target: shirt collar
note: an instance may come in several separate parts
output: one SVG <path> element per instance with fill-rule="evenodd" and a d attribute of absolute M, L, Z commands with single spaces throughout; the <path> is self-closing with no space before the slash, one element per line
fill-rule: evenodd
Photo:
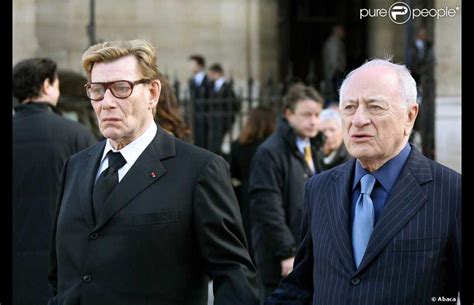
<path fill-rule="evenodd" d="M 216 92 L 220 90 L 222 86 L 225 82 L 226 79 L 223 77 L 221 77 L 217 79 L 214 84 L 214 91 Z"/>
<path fill-rule="evenodd" d="M 411 146 L 407 143 L 398 155 L 387 162 L 380 168 L 376 172 L 371 173 L 389 194 L 393 188 L 398 177 L 408 158 L 411 151 Z M 355 190 L 360 180 L 364 175 L 369 173 L 366 169 L 365 170 L 357 159 L 355 168 L 355 172 L 352 187 L 352 191 Z"/>
<path fill-rule="evenodd" d="M 151 143 L 155 136 L 157 131 L 157 125 L 153 121 L 143 134 L 120 150 L 114 149 L 111 144 L 109 139 L 107 139 L 101 162 L 103 162 L 105 157 L 110 150 L 114 152 L 120 152 L 126 161 L 130 166 L 133 165 L 138 158 L 150 143 Z"/>
<path fill-rule="evenodd" d="M 420 39 L 417 39 L 415 42 L 417 47 L 419 48 L 417 49 L 423 49 L 424 47 L 424 41 Z"/>
<path fill-rule="evenodd" d="M 299 151 L 303 154 L 304 154 L 304 149 L 305 147 L 310 145 L 310 141 L 311 140 L 307 139 L 306 140 L 298 136 L 296 136 L 296 144 L 297 146 Z"/>
<path fill-rule="evenodd" d="M 196 73 L 194 77 L 195 84 L 198 86 L 200 86 L 202 84 L 203 80 L 206 75 L 205 71 L 201 71 L 197 73 Z"/>

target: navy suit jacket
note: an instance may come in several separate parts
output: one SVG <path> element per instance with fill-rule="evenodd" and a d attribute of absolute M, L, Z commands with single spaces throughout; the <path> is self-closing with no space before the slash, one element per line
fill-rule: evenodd
<path fill-rule="evenodd" d="M 356 160 L 349 161 L 333 169 L 312 177 L 305 186 L 303 232 L 304 236 L 295 260 L 294 271 L 280 283 L 279 287 L 266 301 L 266 305 L 285 304 L 323 304 L 327 305 L 350 304 L 383 305 L 432 304 L 432 298 L 456 298 L 460 285 L 461 260 L 460 256 L 461 230 L 461 178 L 460 174 L 425 157 L 413 147 L 410 154 L 370 238 L 368 246 L 359 268 L 355 268 L 349 227 L 350 211 L 350 188 Z"/>

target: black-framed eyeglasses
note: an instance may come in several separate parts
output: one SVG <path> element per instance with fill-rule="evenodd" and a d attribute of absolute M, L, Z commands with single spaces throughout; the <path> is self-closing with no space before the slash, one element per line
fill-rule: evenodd
<path fill-rule="evenodd" d="M 106 90 L 109 89 L 114 97 L 121 99 L 127 98 L 132 94 L 134 86 L 138 84 L 151 82 L 149 79 L 142 79 L 133 82 L 126 80 L 120 80 L 109 82 L 94 82 L 85 84 L 86 93 L 89 98 L 94 101 L 99 101 L 103 99 L 105 94 Z"/>

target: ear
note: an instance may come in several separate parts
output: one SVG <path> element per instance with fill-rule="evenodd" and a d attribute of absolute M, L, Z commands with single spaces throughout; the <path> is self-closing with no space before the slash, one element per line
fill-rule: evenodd
<path fill-rule="evenodd" d="M 149 109 L 152 109 L 156 107 L 157 106 L 160 95 L 161 89 L 161 82 L 158 80 L 154 80 L 150 83 L 149 90 L 150 98 L 149 105 Z"/>
<path fill-rule="evenodd" d="M 284 115 L 287 120 L 289 120 L 290 117 L 294 114 L 292 110 L 290 108 L 286 108 L 284 112 Z"/>
<path fill-rule="evenodd" d="M 46 78 L 43 83 L 41 88 L 40 91 L 41 94 L 39 95 L 48 95 L 48 93 L 52 86 L 50 82 L 50 79 L 48 78 Z"/>
<path fill-rule="evenodd" d="M 407 120 L 405 126 L 405 130 L 404 132 L 406 136 L 409 136 L 411 131 L 412 130 L 419 111 L 419 105 L 416 103 L 414 103 L 409 106 L 408 105 Z"/>

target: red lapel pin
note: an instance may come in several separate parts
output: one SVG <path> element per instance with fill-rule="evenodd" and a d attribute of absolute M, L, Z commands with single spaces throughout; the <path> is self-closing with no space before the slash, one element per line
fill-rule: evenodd
<path fill-rule="evenodd" d="M 156 178 L 157 174 L 156 176 L 156 172 L 151 172 L 150 175 L 151 177 Z"/>

